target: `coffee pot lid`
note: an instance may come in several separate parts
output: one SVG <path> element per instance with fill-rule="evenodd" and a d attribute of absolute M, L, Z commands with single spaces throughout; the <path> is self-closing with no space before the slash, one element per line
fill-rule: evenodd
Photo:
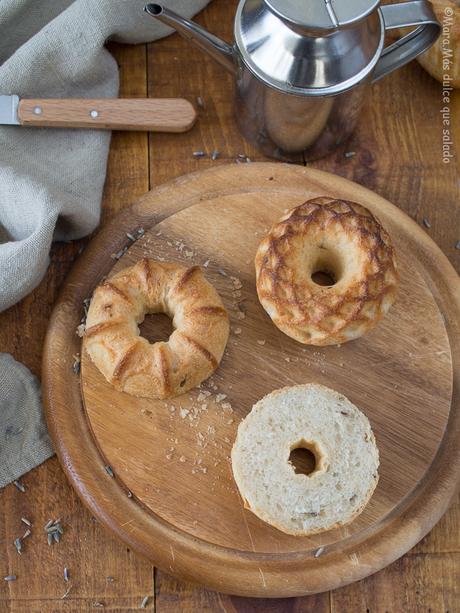
<path fill-rule="evenodd" d="M 292 94 L 312 96 L 333 95 L 354 87 L 371 73 L 382 52 L 384 40 L 384 23 L 378 7 L 380 0 L 240 0 L 236 15 L 234 30 L 236 45 L 241 59 L 251 72 L 264 83 L 280 91 Z"/>
<path fill-rule="evenodd" d="M 364 18 L 378 6 L 380 0 L 265 0 L 265 4 L 269 7 L 272 12 L 282 19 L 294 25 L 309 29 L 327 30 L 349 25 Z"/>

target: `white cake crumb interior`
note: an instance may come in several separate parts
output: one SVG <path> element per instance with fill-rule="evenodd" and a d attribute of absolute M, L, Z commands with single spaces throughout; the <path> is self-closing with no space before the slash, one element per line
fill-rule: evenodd
<path fill-rule="evenodd" d="M 347 523 L 360 513 L 370 498 L 378 482 L 379 453 L 368 418 L 344 396 L 321 385 L 307 384 L 277 390 L 258 401 L 248 416 L 241 422 L 232 452 L 232 466 L 235 479 L 241 494 L 251 511 L 264 521 L 290 534 L 305 535 L 323 531 Z M 311 474 L 296 474 L 293 464 L 288 460 L 293 448 L 305 447 L 314 453 L 317 465 Z"/>

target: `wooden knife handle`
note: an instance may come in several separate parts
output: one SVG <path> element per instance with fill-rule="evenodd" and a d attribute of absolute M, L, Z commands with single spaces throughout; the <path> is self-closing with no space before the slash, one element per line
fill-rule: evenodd
<path fill-rule="evenodd" d="M 27 126 L 45 127 L 80 128 L 166 132 L 184 132 L 192 127 L 196 118 L 196 113 L 192 104 L 184 99 L 165 99 L 100 99 L 96 100 L 82 99 L 21 99 L 18 108 L 18 116 L 20 124 Z"/>

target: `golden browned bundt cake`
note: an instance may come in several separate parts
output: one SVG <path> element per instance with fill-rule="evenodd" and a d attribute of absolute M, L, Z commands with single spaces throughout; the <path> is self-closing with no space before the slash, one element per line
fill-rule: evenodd
<path fill-rule="evenodd" d="M 308 201 L 290 211 L 275 224 L 260 244 L 255 259 L 258 295 L 261 303 L 277 327 L 289 336 L 305 344 L 320 345 L 339 344 L 359 337 L 369 331 L 386 313 L 394 301 L 397 292 L 398 278 L 394 253 L 389 235 L 369 210 L 357 203 L 326 197 L 320 197 Z M 329 285 L 320 285 L 315 280 L 317 273 L 327 274 L 331 279 Z"/>
<path fill-rule="evenodd" d="M 89 308 L 84 337 L 84 346 L 92 360 L 108 381 L 118 389 L 136 396 L 156 398 L 165 398 L 178 395 L 197 385 L 212 374 L 221 360 L 229 334 L 228 317 L 218 293 L 206 279 L 198 266 L 187 268 L 177 264 L 162 263 L 151 259 L 143 259 L 136 264 L 123 270 L 102 283 L 95 291 Z M 138 324 L 142 322 L 146 313 L 163 312 L 171 316 L 174 330 L 167 342 L 150 343 L 139 335 Z"/>

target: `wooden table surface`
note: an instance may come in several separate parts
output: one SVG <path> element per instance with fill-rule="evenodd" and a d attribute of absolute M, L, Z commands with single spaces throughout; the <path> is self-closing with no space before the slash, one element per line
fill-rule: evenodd
<path fill-rule="evenodd" d="M 16 582 L 0 582 L 0 612 L 38 613 L 104 611 L 125 613 L 139 609 L 144 596 L 149 596 L 146 609 L 162 612 L 250 611 L 336 613 L 460 612 L 460 506 L 458 498 L 433 531 L 405 556 L 374 576 L 334 592 L 287 600 L 253 600 L 222 595 L 191 584 L 181 582 L 156 569 L 114 539 L 89 515 L 67 482 L 55 457 L 22 478 L 27 490 L 23 494 L 12 485 L 0 490 L 0 577 L 16 573 Z M 374 85 L 356 133 L 345 147 L 312 166 L 340 174 L 378 192 L 417 220 L 460 270 L 460 250 L 455 247 L 460 238 L 460 173 L 456 159 L 445 165 L 441 158 L 441 87 L 415 62 Z M 181 174 L 234 160 L 240 152 L 255 160 L 265 159 L 243 141 L 232 118 L 232 85 L 230 77 L 206 57 L 175 35 L 150 45 L 129 46 L 113 45 L 109 47 L 120 65 L 122 97 L 166 96 L 183 96 L 194 102 L 199 95 L 205 101 L 197 125 L 187 134 L 113 133 L 103 205 L 102 224 L 151 188 Z M 38 376 L 40 372 L 42 348 L 47 322 L 62 282 L 88 238 L 71 244 L 55 243 L 51 255 L 51 265 L 42 283 L 32 294 L 0 316 L 0 348 L 26 364 Z M 197 18 L 205 27 L 230 40 L 236 0 L 216 0 Z M 460 155 L 460 92 L 454 94 L 451 106 L 453 152 Z M 61 517 L 64 530 L 61 543 L 48 547 L 42 527 L 48 519 Z M 28 517 L 35 525 L 20 557 L 12 541 L 24 532 L 19 518 Z M 194 150 L 220 151 L 218 160 L 193 158 Z M 70 582 L 64 582 L 63 567 L 69 568 Z M 355 156 L 345 157 L 345 151 L 355 151 Z"/>

